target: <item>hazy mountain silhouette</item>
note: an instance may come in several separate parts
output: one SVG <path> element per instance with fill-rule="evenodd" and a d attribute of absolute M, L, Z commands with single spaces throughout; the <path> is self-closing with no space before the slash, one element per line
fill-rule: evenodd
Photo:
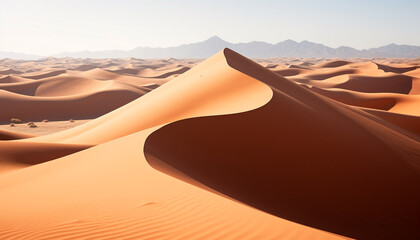
<path fill-rule="evenodd" d="M 41 56 L 34 55 L 21 53 L 11 52 L 4 52 L 0 51 L 0 59 L 9 58 L 13 59 L 30 60 L 39 59 L 44 57 Z"/>
<path fill-rule="evenodd" d="M 255 41 L 247 43 L 229 43 L 216 36 L 214 36 L 204 41 L 196 43 L 186 44 L 174 47 L 157 48 L 147 47 L 139 47 L 128 51 L 120 50 L 94 51 L 70 52 L 64 52 L 52 56 L 57 57 L 97 58 L 125 58 L 129 57 L 144 58 L 207 58 L 226 47 L 230 48 L 250 58 L 292 57 L 344 58 L 361 57 L 365 58 L 382 57 L 392 57 L 411 58 L 420 57 L 420 46 L 415 46 L 391 44 L 385 46 L 363 50 L 359 50 L 349 47 L 341 46 L 343 47 L 333 48 L 320 44 L 307 41 L 298 42 L 291 40 L 287 40 L 274 44 L 259 41 Z M 20 58 L 19 55 L 8 55 L 0 52 L 0 58 L 8 57 L 11 58 Z M 26 60 L 28 55 L 23 54 L 21 58 Z"/>

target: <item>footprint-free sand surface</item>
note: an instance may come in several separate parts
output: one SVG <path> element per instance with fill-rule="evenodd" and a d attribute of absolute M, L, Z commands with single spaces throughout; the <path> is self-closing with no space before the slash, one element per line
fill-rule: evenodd
<path fill-rule="evenodd" d="M 420 59 L 307 59 L 283 58 L 251 60 L 227 48 L 207 60 L 152 59 L 95 59 L 49 58 L 37 61 L 0 60 L 0 180 L 0 239 L 312 239 L 420 239 Z M 37 127 L 30 127 L 27 122 L 33 122 Z"/>
<path fill-rule="evenodd" d="M 33 122 L 36 127 L 31 127 L 26 122 L 19 123 L 15 123 L 11 126 L 10 124 L 0 124 L 0 130 L 7 131 L 12 131 L 16 133 L 27 134 L 32 136 L 45 135 L 54 133 L 75 127 L 87 122 L 91 119 L 81 119 L 79 120 L 74 120 L 52 121 L 44 121 L 36 122 L 38 121 Z"/>

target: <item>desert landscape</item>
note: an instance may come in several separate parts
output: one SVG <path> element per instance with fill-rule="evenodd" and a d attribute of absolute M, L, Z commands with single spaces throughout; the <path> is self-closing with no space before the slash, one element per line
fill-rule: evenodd
<path fill-rule="evenodd" d="M 163 59 L 147 60 L 134 58 L 116 59 L 48 58 L 37 60 L 0 59 L 0 239 L 410 239 L 420 239 L 420 59 L 385 58 L 365 59 L 282 58 L 250 59 L 226 48 L 208 59 Z"/>

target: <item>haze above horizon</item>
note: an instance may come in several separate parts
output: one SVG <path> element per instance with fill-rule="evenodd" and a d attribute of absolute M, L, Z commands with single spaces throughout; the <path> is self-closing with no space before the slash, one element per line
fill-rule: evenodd
<path fill-rule="evenodd" d="M 79 0 L 72 1 L 52 0 L 38 1 L 22 0 L 18 1 L 0 0 L 0 51 L 20 52 L 29 54 L 48 55 L 62 52 L 110 50 L 114 49 L 129 50 L 140 46 L 157 47 L 166 47 L 202 41 L 216 35 L 229 42 L 236 43 L 240 42 L 263 41 L 276 44 L 289 38 L 299 42 L 305 40 L 319 43 L 332 47 L 346 46 L 362 49 L 382 46 L 392 43 L 414 45 L 420 45 L 420 34 L 417 30 L 416 23 L 420 22 L 420 17 L 417 13 L 420 8 L 420 1 L 411 0 L 393 1 L 389 0 L 381 1 L 376 0 L 367 2 L 358 0 L 350 2 L 334 1 L 275 1 L 271 0 L 261 1 L 223 1 L 217 0 L 209 2 L 177 1 L 161 0 L 147 1 L 122 0 L 118 1 L 102 0 L 83 1 Z"/>

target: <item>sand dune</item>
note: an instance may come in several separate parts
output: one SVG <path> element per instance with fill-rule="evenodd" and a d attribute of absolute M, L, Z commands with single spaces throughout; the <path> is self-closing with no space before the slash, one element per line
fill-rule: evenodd
<path fill-rule="evenodd" d="M 271 86 L 274 92 L 273 98 L 266 106 L 250 112 L 235 115 L 200 118 L 180 121 L 168 125 L 154 132 L 146 141 L 145 150 L 146 156 L 151 155 L 152 159 L 162 161 L 210 187 L 241 201 L 281 217 L 322 229 L 358 238 L 408 238 L 420 234 L 417 227 L 420 208 L 418 209 L 420 181 L 418 173 L 420 145 L 413 140 L 406 140 L 410 146 L 398 155 L 388 144 L 396 144 L 403 139 L 390 133 L 379 124 L 339 105 L 327 101 L 290 82 L 249 64 L 239 56 L 234 55 L 227 58 L 231 66 Z M 389 135 L 386 141 L 378 140 L 377 135 Z M 406 159 L 406 155 L 413 155 L 416 159 Z M 406 164 L 415 160 L 414 167 Z M 343 216 L 343 205 L 348 211 Z M 359 202 L 352 197 L 364 200 Z M 277 124 L 280 118 L 283 124 Z M 406 221 L 398 222 L 402 217 Z M 383 183 L 382 187 L 376 184 Z"/>
<path fill-rule="evenodd" d="M 0 203 L 8 208 L 2 210 L 0 232 L 3 239 L 69 239 L 73 238 L 120 239 L 130 238 L 139 239 L 155 238 L 206 239 L 214 238 L 231 239 L 259 239 L 264 238 L 279 239 L 341 239 L 334 235 L 293 223 L 273 216 L 181 181 L 155 170 L 148 165 L 141 151 L 141 147 L 145 139 L 145 133 L 137 133 L 66 157 L 0 176 L 0 192 L 2 196 Z M 126 149 L 123 151 L 115 151 L 115 149 Z M 28 212 L 32 217 L 28 218 Z"/>
<path fill-rule="evenodd" d="M 386 72 L 400 73 L 404 73 L 409 71 L 416 70 L 417 68 L 416 66 L 406 65 L 392 65 L 390 64 L 386 65 L 380 64 L 376 64 L 378 65 L 378 69 L 381 69 Z"/>
<path fill-rule="evenodd" d="M 406 94 L 410 92 L 412 84 L 412 80 L 409 76 L 401 75 L 388 74 L 384 76 L 372 76 L 354 75 L 350 75 L 347 81 L 338 85 L 333 87 L 337 87 L 361 92 L 377 93 L 378 92 L 390 92 Z"/>
<path fill-rule="evenodd" d="M 7 123 L 12 118 L 19 118 L 24 121 L 42 121 L 43 119 L 56 120 L 81 119 L 90 119 L 98 117 L 119 107 L 126 104 L 152 90 L 169 80 L 160 77 L 156 78 L 151 77 L 146 79 L 134 76 L 114 73 L 103 69 L 96 68 L 87 70 L 82 61 L 80 71 L 70 70 L 60 70 L 52 71 L 47 63 L 44 69 L 38 68 L 38 64 L 24 64 L 18 68 L 24 71 L 19 75 L 9 75 L 3 76 L 0 80 L 0 98 L 2 102 L 0 109 L 3 113 L 0 117 L 0 122 Z M 49 59 L 50 65 L 54 64 L 51 59 Z M 34 68 L 39 71 L 30 72 Z M 72 67 L 72 69 L 77 69 L 77 67 Z"/>
<path fill-rule="evenodd" d="M 282 76 L 288 77 L 286 76 L 292 76 L 299 75 L 303 73 L 308 72 L 304 69 L 294 68 L 290 68 L 286 69 L 282 69 L 273 71 Z"/>
<path fill-rule="evenodd" d="M 351 64 L 351 62 L 341 60 L 337 60 L 335 61 L 331 61 L 327 62 L 317 65 L 318 67 L 323 68 L 331 68 L 340 67 L 346 65 Z"/>
<path fill-rule="evenodd" d="M 219 114 L 246 111 L 249 107 L 243 102 L 244 97 L 249 98 L 249 105 L 255 107 L 267 102 L 271 95 L 271 91 L 264 84 L 228 67 L 224 55 L 221 53 L 209 59 L 205 63 L 197 65 L 194 69 L 165 84 L 141 98 L 91 122 L 71 130 L 53 135 L 31 139 L 30 141 L 99 144 L 123 136 L 184 118 L 199 116 L 205 111 L 205 115 Z"/>
<path fill-rule="evenodd" d="M 2 101 L 2 105 L 0 105 L 0 111 L 4 113 L 0 117 L 0 122 L 9 122 L 11 118 L 16 117 L 26 122 L 33 121 L 41 121 L 44 119 L 58 120 L 73 119 L 91 119 L 97 117 L 115 109 L 141 96 L 145 92 L 135 92 L 124 89 L 110 89 L 102 91 L 91 93 L 66 96 L 52 97 L 36 97 L 18 94 L 0 90 L 0 101 Z M 103 104 L 106 100 L 107 104 Z"/>
<path fill-rule="evenodd" d="M 60 157 L 65 156 L 84 149 L 91 147 L 90 145 L 72 144 L 44 143 L 9 141 L 11 142 L 2 142 L 0 145 L 0 149 L 2 154 L 1 157 L 0 171 L 6 171 L 12 169 L 17 169 L 49 161 Z"/>
<path fill-rule="evenodd" d="M 100 67 L 97 65 L 93 65 L 85 64 L 87 65 L 82 65 L 78 66 L 73 69 L 70 70 L 82 71 L 86 71 L 94 69 Z"/>
<path fill-rule="evenodd" d="M 100 80 L 104 80 L 115 79 L 122 75 L 114 73 L 110 71 L 109 71 L 99 68 L 95 68 L 93 69 L 79 73 L 85 76 L 94 78 Z"/>
<path fill-rule="evenodd" d="M 187 67 L 177 67 L 176 69 L 169 71 L 162 70 L 162 71 L 157 72 L 156 70 L 148 69 L 138 72 L 136 75 L 143 77 L 162 78 L 166 78 L 172 75 L 179 74 L 181 74 L 189 70 L 191 68 Z"/>
<path fill-rule="evenodd" d="M 36 72 L 32 72 L 28 74 L 22 74 L 22 77 L 36 80 L 39 79 L 56 76 L 59 75 L 63 74 L 67 71 L 63 70 L 53 70 L 55 71 L 50 71 Z"/>
<path fill-rule="evenodd" d="M 389 110 L 397 104 L 397 101 L 407 96 L 403 95 L 388 93 L 365 93 L 343 89 L 337 88 L 333 88 L 325 89 L 314 86 L 310 89 L 313 91 L 338 101 L 349 105 L 384 110 Z"/>
<path fill-rule="evenodd" d="M 258 59 L 258 64 L 226 48 L 214 56 L 198 64 L 199 60 L 83 59 L 46 59 L 34 62 L 5 62 L 2 70 L 15 69 L 21 73 L 0 73 L 12 78 L 26 77 L 24 81 L 6 81 L 0 83 L 1 121 L 7 123 L 13 116 L 25 122 L 46 119 L 62 120 L 88 118 L 92 120 L 64 131 L 36 137 L 14 132 L 13 127 L 0 125 L 0 206 L 5 206 L 0 213 L 0 239 L 313 239 L 418 239 L 420 216 L 420 120 L 418 86 L 418 63 L 399 60 L 375 59 L 375 62 L 358 59 L 348 61 L 313 59 Z M 47 128 L 49 121 L 38 125 Z"/>
<path fill-rule="evenodd" d="M 12 83 L 27 82 L 31 80 L 29 79 L 25 79 L 25 78 L 12 75 L 5 75 L 7 76 L 0 77 L 0 83 Z"/>
<path fill-rule="evenodd" d="M 31 96 L 61 96 L 72 95 L 92 91 L 100 91 L 105 89 L 110 82 L 104 81 L 100 81 L 92 79 L 85 78 L 81 78 L 66 76 L 58 76 L 56 77 L 52 77 L 36 81 L 14 83 L 8 84 L 3 84 L 0 89 L 15 93 L 20 94 Z"/>
<path fill-rule="evenodd" d="M 2 70 L 0 70 L 0 74 L 5 75 L 14 74 L 18 74 L 22 73 L 22 72 L 14 70 L 10 68 Z"/>
<path fill-rule="evenodd" d="M 23 136 L 33 137 L 50 134 L 70 129 L 90 121 L 90 119 L 78 120 L 70 119 L 62 120 L 58 121 L 54 120 L 43 119 L 42 121 L 31 121 L 38 127 L 32 128 L 28 127 L 29 122 L 16 123 L 12 126 L 9 124 L 0 124 L 0 128 L 9 134 L 10 133 L 18 133 L 23 134 Z"/>
<path fill-rule="evenodd" d="M 33 135 L 23 133 L 19 133 L 14 131 L 9 131 L 1 129 L 0 130 L 0 140 L 14 140 L 33 137 L 35 136 Z"/>
<path fill-rule="evenodd" d="M 377 116 L 380 120 L 384 120 L 386 121 L 382 123 L 386 125 L 393 124 L 394 124 L 402 128 L 403 129 L 399 129 L 399 131 L 407 130 L 403 133 L 406 135 L 412 135 L 412 138 L 417 139 L 418 136 L 420 136 L 420 118 L 419 116 L 415 116 L 404 114 L 396 113 L 374 109 L 368 108 L 363 108 L 361 109 L 375 116 Z"/>

